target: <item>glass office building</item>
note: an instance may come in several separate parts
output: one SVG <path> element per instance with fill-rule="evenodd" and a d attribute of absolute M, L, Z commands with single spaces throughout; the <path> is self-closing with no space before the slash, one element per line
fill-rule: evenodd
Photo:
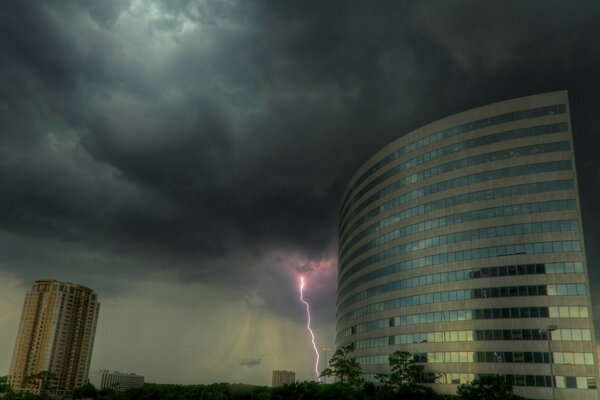
<path fill-rule="evenodd" d="M 407 134 L 383 148 L 362 165 L 347 186 L 340 209 L 340 229 L 337 314 L 337 346 L 353 343 L 352 357 L 360 361 L 367 378 L 388 370 L 388 356 L 396 350 L 408 350 L 425 368 L 423 379 L 439 393 L 455 394 L 457 385 L 483 374 L 504 374 L 515 387 L 515 393 L 531 398 L 552 399 L 553 388 L 558 399 L 598 399 L 595 340 L 580 213 L 567 92 L 561 91 L 510 100 L 480 107 L 439 120 Z"/>

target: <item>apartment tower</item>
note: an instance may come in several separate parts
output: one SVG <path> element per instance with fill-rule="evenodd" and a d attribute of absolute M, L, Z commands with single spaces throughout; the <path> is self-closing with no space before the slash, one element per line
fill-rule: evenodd
<path fill-rule="evenodd" d="M 456 114 L 410 132 L 380 150 L 359 168 L 345 190 L 340 211 L 340 229 L 337 315 L 337 346 L 354 345 L 351 356 L 360 362 L 367 378 L 389 371 L 388 356 L 398 350 L 409 351 L 426 370 L 423 380 L 439 393 L 454 394 L 458 385 L 484 374 L 503 374 L 513 384 L 516 393 L 528 398 L 551 399 L 597 399 L 595 344 L 567 92 L 559 91 L 500 102 Z"/>
<path fill-rule="evenodd" d="M 9 374 L 9 383 L 15 391 L 30 391 L 37 394 L 46 389 L 49 394 L 60 396 L 69 395 L 74 388 L 87 383 L 99 307 L 95 293 L 87 287 L 77 284 L 52 280 L 37 280 L 26 294 L 22 315 Z"/>

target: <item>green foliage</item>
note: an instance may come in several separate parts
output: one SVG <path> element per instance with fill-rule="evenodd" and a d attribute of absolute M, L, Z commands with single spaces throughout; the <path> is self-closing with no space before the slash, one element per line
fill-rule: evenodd
<path fill-rule="evenodd" d="M 458 386 L 457 393 L 462 400 L 516 400 L 523 399 L 523 397 L 513 394 L 513 388 L 502 375 L 484 375 L 472 381 Z"/>
<path fill-rule="evenodd" d="M 97 393 L 97 399 L 113 400 L 113 399 L 117 400 L 118 398 L 117 392 L 113 389 L 107 388 L 103 388 L 105 389 L 98 390 Z"/>
<path fill-rule="evenodd" d="M 389 375 L 387 374 L 381 373 L 377 373 L 379 374 L 375 374 L 375 378 L 380 385 L 388 385 L 389 383 Z"/>
<path fill-rule="evenodd" d="M 72 397 L 74 400 L 86 398 L 90 398 L 95 399 L 97 396 L 98 392 L 95 387 L 95 386 L 89 383 L 86 384 L 73 390 Z"/>
<path fill-rule="evenodd" d="M 430 387 L 416 384 L 406 385 L 396 389 L 397 398 L 416 400 L 432 400 L 437 398 L 437 394 Z"/>
<path fill-rule="evenodd" d="M 43 397 L 39 395 L 36 395 L 30 392 L 18 393 L 11 391 L 10 391 L 1 399 L 6 400 L 39 400 L 47 398 L 48 397 Z"/>
<path fill-rule="evenodd" d="M 266 387 L 223 383 L 218 383 L 207 385 L 183 385 L 157 384 L 147 383 L 141 388 L 119 392 L 112 389 L 104 389 L 97 391 L 96 400 L 207 400 L 270 400 L 271 396 L 270 389 Z"/>
<path fill-rule="evenodd" d="M 230 385 L 223 383 L 216 384 L 208 385 L 202 393 L 201 398 L 203 400 L 226 400 L 231 398 L 231 392 Z"/>
<path fill-rule="evenodd" d="M 319 390 L 319 384 L 313 381 L 314 382 L 297 382 L 279 387 L 271 389 L 271 400 L 293 400 L 316 399 L 317 394 Z"/>
<path fill-rule="evenodd" d="M 98 390 L 91 384 L 87 384 L 75 389 L 71 395 L 74 400 L 88 398 L 100 400 L 283 400 L 429 400 L 434 398 L 440 400 L 429 388 L 414 384 L 406 385 L 399 387 L 388 384 L 380 385 L 354 378 L 348 379 L 356 371 L 355 366 L 361 374 L 359 363 L 347 363 L 347 356 L 352 348 L 343 348 L 334 362 L 332 368 L 342 367 L 344 382 L 329 384 L 320 384 L 316 382 L 300 382 L 276 388 L 248 385 L 221 383 L 202 385 L 146 384 L 141 388 L 118 391 L 109 388 Z M 16 393 L 9 390 L 0 400 L 48 400 L 48 394 Z M 44 385 L 44 381 L 51 381 L 51 375 L 42 374 L 32 378 L 32 387 L 34 382 Z M 407 362 L 405 356 L 400 354 L 398 365 L 404 365 L 410 367 L 411 363 Z M 392 375 L 396 372 L 393 364 L 392 369 Z M 350 375 L 346 372 L 349 367 Z M 398 376 L 406 376 L 399 373 Z"/>
<path fill-rule="evenodd" d="M 336 383 L 324 385 L 314 382 L 300 382 L 271 389 L 271 400 L 359 400 L 368 399 L 372 397 L 365 397 L 363 391 L 351 386 L 347 383 Z"/>
<path fill-rule="evenodd" d="M 424 367 L 416 363 L 413 358 L 411 353 L 404 351 L 397 351 L 389 356 L 390 374 L 377 374 L 376 378 L 380 384 L 374 398 L 381 400 L 403 399 L 410 400 L 427 400 L 436 398 L 437 396 L 431 388 L 419 384 L 423 373 Z"/>
<path fill-rule="evenodd" d="M 56 377 L 54 373 L 47 371 L 41 371 L 34 374 L 29 375 L 25 380 L 25 387 L 29 389 L 33 392 L 39 392 L 39 399 L 49 399 L 49 393 L 56 388 Z"/>
<path fill-rule="evenodd" d="M 365 397 L 369 399 L 380 400 L 395 400 L 399 398 L 396 394 L 393 388 L 390 385 L 385 384 L 376 386 L 376 392 L 372 395 Z M 407 398 L 402 400 L 408 400 Z"/>
<path fill-rule="evenodd" d="M 8 376 L 0 376 L 0 393 L 6 393 L 10 391 L 10 387 L 7 382 L 8 382 Z"/>
<path fill-rule="evenodd" d="M 396 387 L 405 387 L 415 385 L 419 382 L 423 372 L 424 366 L 415 363 L 411 353 L 404 351 L 397 351 L 389 356 L 389 363 L 391 371 L 389 378 L 389 384 Z"/>
<path fill-rule="evenodd" d="M 362 398 L 358 396 L 360 396 L 360 392 L 354 388 L 346 384 L 340 383 L 332 383 L 334 384 L 320 385 L 319 391 L 317 399 L 320 400 L 352 400 Z"/>
<path fill-rule="evenodd" d="M 348 358 L 348 354 L 353 350 L 353 346 L 350 344 L 336 350 L 329 362 L 331 368 L 327 368 L 319 375 L 322 377 L 329 377 L 333 376 L 338 377 L 341 383 L 347 383 L 354 387 L 360 387 L 364 382 L 362 375 L 362 369 L 359 363 L 355 360 Z"/>

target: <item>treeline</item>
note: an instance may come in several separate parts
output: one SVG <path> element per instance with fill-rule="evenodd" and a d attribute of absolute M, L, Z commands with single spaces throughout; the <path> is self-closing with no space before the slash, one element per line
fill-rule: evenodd
<path fill-rule="evenodd" d="M 274 388 L 238 384 L 218 383 L 207 385 L 180 385 L 146 384 L 141 388 L 128 390 L 120 392 L 109 389 L 97 390 L 91 383 L 75 389 L 72 394 L 72 399 L 117 400 L 398 400 L 438 400 L 449 399 L 472 400 L 518 400 L 523 398 L 513 394 L 512 386 L 500 375 L 481 376 L 473 381 L 459 385 L 456 396 L 438 395 L 429 386 L 421 384 L 424 367 L 416 362 L 409 352 L 397 351 L 389 357 L 390 373 L 377 375 L 377 384 L 365 381 L 361 367 L 357 361 L 349 357 L 353 347 L 347 346 L 336 351 L 330 361 L 330 368 L 323 370 L 322 377 L 334 377 L 337 382 L 332 384 L 320 384 L 316 382 L 301 382 Z M 50 386 L 43 384 L 48 382 L 48 373 L 39 373 L 31 381 L 43 389 L 39 395 L 28 393 L 16 393 L 9 391 L 2 400 L 47 400 L 51 391 Z"/>
<path fill-rule="evenodd" d="M 459 386 L 468 389 L 463 391 L 460 396 L 445 396 L 437 394 L 427 387 L 398 388 L 387 384 L 374 384 L 370 382 L 364 382 L 359 386 L 354 386 L 348 383 L 320 384 L 316 382 L 301 382 L 276 388 L 236 384 L 218 383 L 207 385 L 180 385 L 147 383 L 141 388 L 118 392 L 111 389 L 97 390 L 93 385 L 89 384 L 74 390 L 72 398 L 77 399 L 112 400 L 401 400 L 511 400 L 515 399 L 510 386 L 506 385 L 502 377 L 496 376 L 491 376 L 487 379 Z M 36 395 L 29 393 L 20 393 L 8 392 L 1 400 L 47 400 L 51 398 L 47 395 Z"/>

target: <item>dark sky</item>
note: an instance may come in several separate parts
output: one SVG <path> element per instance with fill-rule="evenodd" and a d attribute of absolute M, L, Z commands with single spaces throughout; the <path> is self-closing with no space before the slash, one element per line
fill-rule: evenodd
<path fill-rule="evenodd" d="M 596 1 L 309 1 L 66 0 L 56 1 L 5 1 L 0 6 L 0 375 L 7 374 L 24 295 L 34 279 L 51 278 L 78 282 L 94 288 L 102 303 L 92 367 L 138 372 L 155 382 L 201 383 L 223 381 L 268 384 L 272 369 L 293 369 L 302 380 L 310 377 L 313 360 L 297 286 L 297 271 L 306 272 L 318 344 L 334 346 L 337 213 L 342 192 L 351 175 L 372 153 L 399 136 L 429 122 L 463 110 L 509 98 L 562 89 L 569 91 L 584 226 L 592 288 L 600 281 L 600 206 L 599 115 L 600 103 L 600 4 Z M 600 316 L 600 291 L 592 299 Z"/>

